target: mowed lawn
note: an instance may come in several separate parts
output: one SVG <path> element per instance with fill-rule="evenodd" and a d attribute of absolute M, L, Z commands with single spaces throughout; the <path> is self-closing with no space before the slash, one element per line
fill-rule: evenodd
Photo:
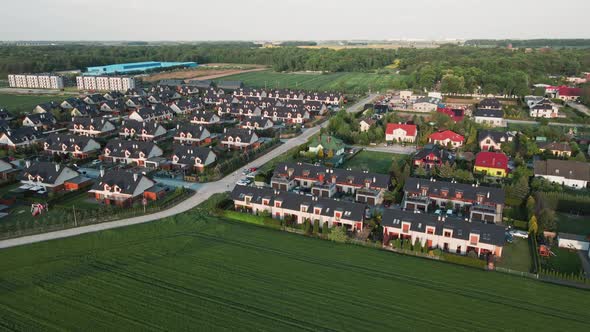
<path fill-rule="evenodd" d="M 29 95 L 7 94 L 2 93 L 0 96 L 0 108 L 6 108 L 10 111 L 16 114 L 26 112 L 30 112 L 37 104 L 50 101 L 55 101 L 59 102 L 63 101 L 66 97 L 59 95 Z"/>
<path fill-rule="evenodd" d="M 576 234 L 583 235 L 590 235 L 590 217 L 586 216 L 579 216 L 563 213 L 556 213 L 557 221 L 557 230 L 560 232 Z"/>
<path fill-rule="evenodd" d="M 242 81 L 246 87 L 263 88 L 285 88 L 311 90 L 352 92 L 381 91 L 394 88 L 396 84 L 403 80 L 403 76 L 391 74 L 359 73 L 343 72 L 345 73 L 329 73 L 325 74 L 317 73 L 282 73 L 271 71 L 260 71 L 227 76 L 216 80 L 219 81 Z"/>
<path fill-rule="evenodd" d="M 345 168 L 351 168 L 355 170 L 367 170 L 371 172 L 386 174 L 388 173 L 394 160 L 398 160 L 404 157 L 404 155 L 394 154 L 383 152 L 378 152 L 363 150 L 350 159 L 345 162 L 342 167 Z"/>
<path fill-rule="evenodd" d="M 0 323 L 3 328 L 13 330 L 84 330 L 88 331 L 135 330 L 327 330 L 366 331 L 389 330 L 461 330 L 546 329 L 551 326 L 566 330 L 586 330 L 590 319 L 587 308 L 588 292 L 498 273 L 481 271 L 357 246 L 334 243 L 207 216 L 192 212 L 158 222 L 0 251 Z"/>
<path fill-rule="evenodd" d="M 529 240 L 515 237 L 513 240 L 513 243 L 507 243 L 504 247 L 502 251 L 502 257 L 498 260 L 497 265 L 501 267 L 524 272 L 530 272 L 532 265 L 532 260 L 529 242 Z"/>

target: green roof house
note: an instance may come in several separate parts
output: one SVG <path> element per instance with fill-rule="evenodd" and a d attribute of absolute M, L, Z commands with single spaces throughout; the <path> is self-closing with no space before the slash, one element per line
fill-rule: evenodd
<path fill-rule="evenodd" d="M 329 155 L 329 151 L 332 151 L 332 156 L 338 156 L 344 154 L 345 145 L 342 140 L 328 135 L 321 135 L 314 138 L 310 143 L 308 149 L 309 152 L 312 152 L 318 154 L 319 150 L 323 150 L 324 155 L 327 156 Z"/>

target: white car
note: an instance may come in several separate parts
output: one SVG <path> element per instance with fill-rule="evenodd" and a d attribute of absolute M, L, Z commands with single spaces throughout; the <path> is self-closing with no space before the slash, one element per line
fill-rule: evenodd
<path fill-rule="evenodd" d="M 518 238 L 528 239 L 528 235 L 529 236 L 527 232 L 519 230 L 511 230 L 509 233 L 514 237 L 520 237 Z"/>

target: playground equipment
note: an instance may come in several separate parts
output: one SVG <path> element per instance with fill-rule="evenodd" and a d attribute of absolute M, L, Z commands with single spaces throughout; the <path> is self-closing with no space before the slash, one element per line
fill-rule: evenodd
<path fill-rule="evenodd" d="M 47 207 L 40 203 L 35 203 L 31 204 L 31 213 L 33 217 L 40 215 L 47 210 Z"/>
<path fill-rule="evenodd" d="M 541 257 L 545 257 L 556 256 L 556 254 L 555 253 L 551 251 L 550 247 L 546 245 L 540 245 L 538 251 L 539 249 L 539 254 Z"/>

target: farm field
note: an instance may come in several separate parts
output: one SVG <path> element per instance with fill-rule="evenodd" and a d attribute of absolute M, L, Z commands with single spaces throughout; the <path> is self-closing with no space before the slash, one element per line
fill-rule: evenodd
<path fill-rule="evenodd" d="M 4 330 L 209 330 L 213 329 L 244 330 L 346 330 L 350 331 L 401 330 L 505 330 L 524 325 L 527 330 L 545 330 L 551 326 L 566 330 L 587 330 L 590 314 L 584 305 L 588 298 L 588 292 L 503 274 L 483 271 L 357 246 L 334 243 L 208 216 L 198 210 L 152 223 L 0 251 L 0 324 Z"/>
<path fill-rule="evenodd" d="M 0 108 L 6 108 L 15 114 L 32 111 L 33 107 L 37 104 L 50 101 L 62 101 L 66 97 L 59 95 L 28 95 L 6 94 L 0 93 Z"/>
<path fill-rule="evenodd" d="M 383 91 L 393 88 L 403 80 L 403 76 L 390 74 L 358 73 L 330 73 L 326 74 L 314 73 L 282 73 L 270 71 L 260 71 L 227 76 L 219 80 L 232 80 L 242 81 L 246 87 L 261 88 L 286 88 L 310 90 L 352 92 L 359 93 L 369 91 Z"/>
<path fill-rule="evenodd" d="M 405 157 L 404 155 L 399 155 L 383 152 L 378 152 L 363 150 L 353 157 L 345 162 L 342 167 L 345 168 L 351 168 L 355 170 L 367 170 L 371 172 L 386 174 L 388 173 L 391 167 L 393 161 Z"/>

